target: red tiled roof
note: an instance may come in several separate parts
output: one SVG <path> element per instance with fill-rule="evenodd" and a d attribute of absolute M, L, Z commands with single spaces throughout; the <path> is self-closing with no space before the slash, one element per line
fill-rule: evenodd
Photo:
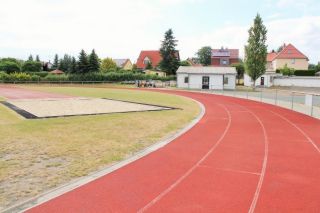
<path fill-rule="evenodd" d="M 212 58 L 229 57 L 231 59 L 239 59 L 239 49 L 212 49 Z"/>
<path fill-rule="evenodd" d="M 309 59 L 295 47 L 291 44 L 287 44 L 289 45 L 286 45 L 283 49 L 276 57 L 276 58 L 289 59 Z"/>
<path fill-rule="evenodd" d="M 52 74 L 63 74 L 64 72 L 60 70 L 57 69 L 50 72 Z"/>
<path fill-rule="evenodd" d="M 275 52 L 270 52 L 272 53 L 268 53 L 267 56 L 267 62 L 272 62 L 277 55 L 277 53 Z"/>
<path fill-rule="evenodd" d="M 155 67 L 159 64 L 162 59 L 161 55 L 159 50 L 150 50 L 148 51 L 141 51 L 138 59 L 136 64 L 138 69 L 144 69 L 146 66 L 147 65 L 143 63 L 145 58 L 147 57 L 149 58 L 151 62 L 153 67 Z"/>
<path fill-rule="evenodd" d="M 279 53 L 274 52 L 270 53 L 268 53 L 267 57 L 267 61 L 271 62 L 272 61 L 276 59 L 307 59 L 308 61 L 308 57 L 306 56 L 295 47 L 291 44 L 289 44 L 285 46 L 284 47 Z"/>

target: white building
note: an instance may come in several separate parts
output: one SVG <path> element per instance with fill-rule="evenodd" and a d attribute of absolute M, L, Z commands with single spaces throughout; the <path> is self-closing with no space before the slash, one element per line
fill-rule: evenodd
<path fill-rule="evenodd" d="M 274 85 L 274 80 L 277 76 L 278 77 L 283 75 L 272 71 L 267 71 L 255 81 L 255 85 L 258 86 L 266 87 L 270 87 Z M 248 76 L 245 72 L 244 77 L 244 85 L 247 86 L 253 86 L 253 81 L 250 76 Z"/>
<path fill-rule="evenodd" d="M 233 90 L 236 86 L 236 75 L 237 73 L 235 67 L 204 67 L 184 66 L 180 66 L 177 72 L 177 88 L 204 89 L 216 89 L 220 90 L 225 89 L 229 89 Z"/>

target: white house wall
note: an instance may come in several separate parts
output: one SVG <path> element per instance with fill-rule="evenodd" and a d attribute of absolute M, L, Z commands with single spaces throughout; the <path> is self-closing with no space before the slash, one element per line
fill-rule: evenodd
<path fill-rule="evenodd" d="M 278 77 L 274 79 L 274 85 L 277 86 L 289 86 L 306 87 L 316 87 L 320 88 L 320 77 L 298 77 L 294 76 L 296 77 Z"/>
<path fill-rule="evenodd" d="M 186 77 L 188 77 L 188 74 L 177 74 L 177 87 L 180 88 L 188 88 L 188 83 L 184 83 L 185 76 Z"/>
<path fill-rule="evenodd" d="M 275 75 L 273 74 L 265 74 L 261 76 L 255 81 L 255 85 L 257 86 L 261 86 L 261 77 L 264 77 L 264 87 L 269 87 L 273 86 L 274 82 L 273 84 L 272 78 L 275 78 Z M 247 86 L 253 86 L 253 82 L 250 77 L 246 74 L 244 76 L 244 85 Z"/>
<path fill-rule="evenodd" d="M 224 89 L 229 89 L 234 90 L 236 86 L 236 76 L 234 75 L 225 74 L 224 76 L 228 78 L 228 84 L 224 84 Z"/>
<path fill-rule="evenodd" d="M 177 76 L 177 86 L 180 88 L 201 89 L 202 89 L 202 80 L 203 76 L 208 76 L 209 78 L 209 88 L 212 89 L 222 90 L 223 89 L 235 89 L 236 81 L 236 76 L 232 74 L 225 74 L 225 77 L 228 77 L 228 84 L 223 85 L 223 75 L 221 74 L 190 74 L 178 73 Z M 184 83 L 185 77 L 189 77 L 189 83 Z"/>

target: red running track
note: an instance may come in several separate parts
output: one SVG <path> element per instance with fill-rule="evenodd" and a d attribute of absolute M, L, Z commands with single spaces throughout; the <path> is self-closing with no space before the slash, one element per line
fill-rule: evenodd
<path fill-rule="evenodd" d="M 17 87 L 8 85 L 0 85 L 0 96 L 2 96 L 8 99 L 34 99 L 53 98 L 70 98 L 71 96 L 64 95 L 51 93 L 46 92 L 42 92 L 33 90 L 29 90 L 22 88 Z"/>
<path fill-rule="evenodd" d="M 257 102 L 215 95 L 176 91 L 165 91 L 192 98 L 204 104 L 206 112 L 203 118 L 192 129 L 164 147 L 124 167 L 76 189 L 51 200 L 32 209 L 27 212 L 320 212 L 320 121 L 316 119 L 285 109 Z"/>

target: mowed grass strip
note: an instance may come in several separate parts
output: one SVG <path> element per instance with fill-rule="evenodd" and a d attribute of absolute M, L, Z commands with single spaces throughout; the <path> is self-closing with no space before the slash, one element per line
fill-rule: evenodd
<path fill-rule="evenodd" d="M 71 180 L 91 173 L 130 156 L 142 149 L 173 133 L 186 125 L 197 116 L 200 110 L 197 104 L 191 100 L 182 97 L 152 92 L 112 89 L 65 87 L 45 87 L 29 87 L 32 89 L 78 96 L 112 98 L 116 99 L 154 104 L 180 108 L 183 110 L 172 110 L 148 112 L 137 112 L 131 113 L 85 116 L 31 120 L 24 119 L 8 108 L 0 104 L 0 206 L 0 210 L 34 196 Z"/>

